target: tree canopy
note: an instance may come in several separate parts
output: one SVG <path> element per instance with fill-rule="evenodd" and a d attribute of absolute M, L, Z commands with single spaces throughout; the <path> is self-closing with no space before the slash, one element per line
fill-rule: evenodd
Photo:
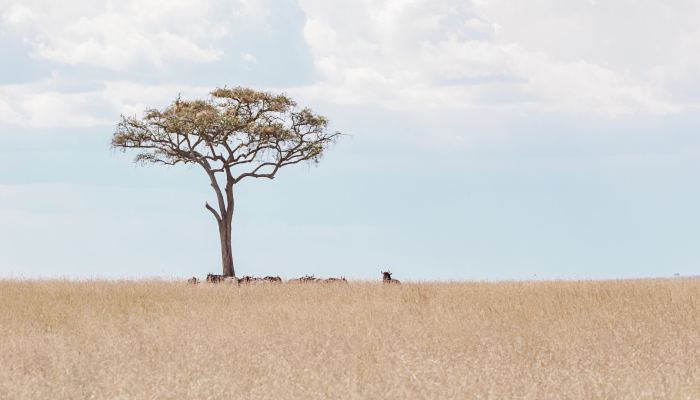
<path fill-rule="evenodd" d="M 112 140 L 114 148 L 143 150 L 135 157 L 138 162 L 174 165 L 180 163 L 195 163 L 212 172 L 226 172 L 237 166 L 250 165 L 247 171 L 232 176 L 234 185 L 246 177 L 262 178 L 273 178 L 280 167 L 307 160 L 318 161 L 325 147 L 332 142 L 340 133 L 327 133 L 327 119 L 305 108 L 295 112 L 296 103 L 285 95 L 278 95 L 239 87 L 231 89 L 221 88 L 212 91 L 210 99 L 189 101 L 178 99 L 164 110 L 151 109 L 146 111 L 143 118 L 123 117 Z"/>

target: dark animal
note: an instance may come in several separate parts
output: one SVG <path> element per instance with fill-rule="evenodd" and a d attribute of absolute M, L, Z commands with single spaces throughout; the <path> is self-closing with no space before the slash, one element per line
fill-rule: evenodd
<path fill-rule="evenodd" d="M 260 278 L 258 278 L 250 276 L 245 276 L 239 279 L 238 278 L 238 283 L 241 284 L 248 284 L 257 282 L 263 280 Z"/>
<path fill-rule="evenodd" d="M 268 283 L 280 283 L 282 282 L 281 278 L 277 277 L 267 276 L 263 278 L 257 277 L 248 276 L 244 276 L 238 280 L 239 285 L 240 284 L 245 284 Z"/>
<path fill-rule="evenodd" d="M 383 283 L 396 284 L 400 284 L 400 281 L 391 277 L 392 273 L 389 271 L 381 271 L 381 272 L 383 275 Z"/>
<path fill-rule="evenodd" d="M 224 275 L 217 275 L 209 273 L 206 278 L 206 282 L 214 283 L 218 283 L 224 281 Z"/>
<path fill-rule="evenodd" d="M 187 279 L 187 283 L 190 284 L 198 284 L 199 282 L 199 281 L 196 277 L 192 277 L 192 278 Z"/>
<path fill-rule="evenodd" d="M 273 283 L 282 283 L 282 279 L 278 276 L 265 276 L 263 279 L 263 281 Z"/>

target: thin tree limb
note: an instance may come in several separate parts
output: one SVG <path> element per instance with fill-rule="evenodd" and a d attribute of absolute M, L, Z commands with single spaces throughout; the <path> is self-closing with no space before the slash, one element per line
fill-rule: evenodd
<path fill-rule="evenodd" d="M 221 223 L 222 219 L 218 212 L 210 205 L 209 206 L 208 202 L 205 202 L 205 208 L 209 210 L 212 213 L 219 224 Z"/>

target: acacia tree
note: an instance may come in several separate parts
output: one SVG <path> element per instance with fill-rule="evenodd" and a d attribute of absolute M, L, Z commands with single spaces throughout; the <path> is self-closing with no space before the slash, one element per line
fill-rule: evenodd
<path fill-rule="evenodd" d="M 275 94 L 238 87 L 234 88 L 216 88 L 208 99 L 189 101 L 178 98 L 164 110 L 147 109 L 142 117 L 122 117 L 112 138 L 112 147 L 123 151 L 137 149 L 136 162 L 172 165 L 181 164 L 197 164 L 204 170 L 215 193 L 218 207 L 214 207 L 205 201 L 205 207 L 216 218 L 220 240 L 223 276 L 235 276 L 231 240 L 232 223 L 234 210 L 234 186 L 248 178 L 262 178 L 273 179 L 280 168 L 305 161 L 318 162 L 323 152 L 341 133 L 329 132 L 327 119 L 314 113 L 309 108 L 298 109 L 296 103 L 284 94 Z"/>

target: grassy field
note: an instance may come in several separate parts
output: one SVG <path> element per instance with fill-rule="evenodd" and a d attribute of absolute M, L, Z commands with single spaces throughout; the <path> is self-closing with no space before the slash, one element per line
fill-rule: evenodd
<path fill-rule="evenodd" d="M 124 282 L 0 281 L 0 399 L 546 399 L 700 399 L 700 279 L 647 280 L 569 282 L 449 283 L 404 284 L 399 286 L 352 282 L 348 285 L 291 284 L 244 287 L 148 281 Z"/>

